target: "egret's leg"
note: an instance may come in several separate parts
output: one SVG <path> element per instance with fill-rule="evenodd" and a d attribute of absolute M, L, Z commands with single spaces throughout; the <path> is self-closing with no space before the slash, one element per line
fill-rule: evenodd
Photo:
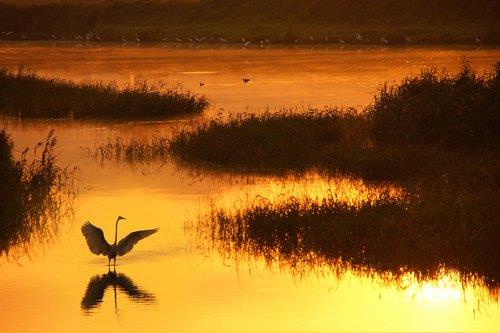
<path fill-rule="evenodd" d="M 114 262 L 114 266 L 116 266 L 116 258 L 117 257 L 113 258 Z"/>
<path fill-rule="evenodd" d="M 111 258 L 108 257 L 108 269 L 110 266 L 110 262 Z"/>

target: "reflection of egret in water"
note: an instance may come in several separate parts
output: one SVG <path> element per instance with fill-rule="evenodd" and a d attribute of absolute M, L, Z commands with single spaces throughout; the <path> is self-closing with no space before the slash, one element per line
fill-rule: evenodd
<path fill-rule="evenodd" d="M 99 306 L 103 301 L 104 294 L 106 289 L 111 286 L 113 287 L 114 295 L 115 310 L 118 310 L 117 299 L 117 288 L 123 292 L 133 301 L 148 304 L 154 303 L 155 299 L 154 295 L 143 290 L 135 284 L 129 277 L 122 273 L 117 273 L 113 270 L 108 272 L 107 274 L 97 275 L 93 276 L 88 283 L 87 288 L 81 302 L 81 309 L 85 311 L 89 311 Z"/>

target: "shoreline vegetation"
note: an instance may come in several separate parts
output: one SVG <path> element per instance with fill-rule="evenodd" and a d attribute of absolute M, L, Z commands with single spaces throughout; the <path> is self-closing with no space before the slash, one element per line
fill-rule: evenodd
<path fill-rule="evenodd" d="M 182 129 L 172 137 L 168 149 L 173 157 L 181 163 L 267 173 L 301 172 L 310 169 L 351 174 L 371 179 L 388 180 L 422 179 L 426 175 L 432 178 L 444 172 L 457 177 L 491 174 L 500 148 L 500 95 L 500 63 L 489 73 L 478 75 L 472 71 L 469 64 L 465 62 L 459 74 L 438 73 L 435 69 L 425 70 L 419 75 L 405 78 L 399 85 L 381 87 L 370 105 L 365 110 L 341 109 L 310 110 L 302 113 L 283 111 L 278 113 L 250 114 L 238 114 L 227 119 L 216 118 Z"/>
<path fill-rule="evenodd" d="M 350 44 L 496 44 L 500 44 L 500 25 L 497 15 L 498 9 L 496 0 L 473 0 L 457 1 L 381 0 L 376 2 L 369 0 L 348 1 L 338 0 L 212 0 L 186 1 L 46 1 L 42 3 L 25 2 L 20 4 L 12 1 L 4 0 L 0 2 L 0 40 L 66 40 L 80 42 L 125 42 L 132 43 L 155 42 L 186 43 L 233 43 L 246 45 L 277 44 L 321 44 L 325 43 Z"/>
<path fill-rule="evenodd" d="M 13 158 L 13 144 L 6 130 L 0 130 L 0 185 L 0 231 L 0 256 L 7 255 L 14 250 L 21 249 L 29 252 L 26 244 L 41 243 L 57 234 L 59 230 L 60 219 L 71 214 L 72 207 L 71 202 L 75 195 L 73 180 L 76 169 L 71 170 L 57 166 L 55 151 L 56 139 L 53 131 L 50 131 L 45 141 L 40 142 L 34 148 L 34 159 L 28 162 L 27 155 L 30 149 L 26 148 L 18 161 Z"/>
<path fill-rule="evenodd" d="M 275 202 L 260 198 L 239 204 L 232 210 L 212 206 L 208 213 L 200 217 L 194 229 L 202 243 L 213 243 L 225 258 L 240 253 L 263 258 L 269 263 L 278 262 L 294 269 L 306 265 L 330 264 L 335 269 L 347 268 L 397 278 L 409 272 L 416 273 L 420 279 L 434 278 L 446 270 L 458 271 L 465 282 L 481 280 L 493 290 L 499 286 L 500 238 L 498 217 L 500 158 L 499 124 L 500 114 L 500 62 L 490 74 L 476 75 L 466 62 L 461 72 L 454 75 L 428 70 L 415 77 L 406 78 L 400 85 L 381 88 L 370 106 L 362 114 L 351 110 L 331 110 L 301 114 L 290 113 L 236 116 L 226 120 L 213 120 L 182 131 L 172 138 L 170 151 L 184 163 L 207 164 L 232 169 L 299 172 L 312 168 L 321 172 L 346 174 L 365 179 L 396 181 L 404 187 L 406 194 L 398 198 L 385 196 L 357 205 L 346 204 L 331 197 L 318 201 L 290 196 Z"/>
<path fill-rule="evenodd" d="M 207 100 L 188 91 L 184 92 L 176 89 L 164 89 L 160 86 L 149 85 L 145 80 L 119 90 L 115 83 L 77 83 L 60 79 L 42 77 L 32 72 L 25 71 L 21 66 L 16 72 L 0 68 L 0 115 L 14 118 L 43 119 L 58 119 L 62 118 L 79 119 L 161 119 L 196 114 L 202 112 L 208 104 Z"/>
<path fill-rule="evenodd" d="M 215 250 L 225 259 L 231 258 L 237 262 L 242 258 L 263 258 L 268 265 L 276 263 L 299 273 L 326 266 L 340 274 L 350 269 L 357 273 L 375 275 L 394 281 L 412 272 L 419 281 L 438 278 L 443 272 L 458 271 L 464 283 L 480 281 L 494 291 L 500 284 L 498 273 L 500 256 L 496 205 L 490 201 L 500 199 L 498 190 L 488 189 L 479 196 L 472 188 L 455 193 L 451 188 L 441 192 L 435 187 L 430 191 L 422 190 L 394 197 L 381 193 L 378 198 L 355 205 L 337 200 L 335 193 L 320 200 L 307 197 L 289 196 L 275 201 L 260 197 L 236 204 L 232 209 L 219 208 L 214 205 L 194 223 L 187 226 L 194 236 L 198 248 L 208 251 Z"/>
<path fill-rule="evenodd" d="M 381 87 L 370 105 L 363 110 L 347 109 L 312 110 L 300 113 L 285 111 L 279 113 L 241 114 L 195 123 L 177 132 L 169 139 L 160 136 L 146 140 L 133 138 L 128 141 L 118 140 L 89 150 L 88 155 L 103 159 L 123 159 L 127 162 L 171 158 L 181 165 L 198 169 L 208 168 L 231 172 L 276 175 L 299 174 L 314 171 L 328 175 L 345 175 L 366 180 L 397 182 L 407 193 L 399 198 L 383 197 L 358 205 L 348 205 L 331 198 L 318 202 L 308 198 L 286 197 L 278 203 L 259 198 L 241 203 L 232 210 L 212 206 L 207 214 L 201 216 L 194 228 L 201 242 L 214 243 L 224 257 L 243 252 L 251 256 L 263 257 L 269 262 L 278 261 L 294 269 L 302 265 L 331 264 L 334 269 L 346 267 L 396 278 L 411 271 L 423 279 L 436 277 L 445 270 L 459 271 L 465 282 L 480 280 L 493 289 L 499 286 L 500 239 L 498 213 L 500 170 L 500 62 L 490 72 L 478 76 L 464 60 L 462 71 L 454 75 L 432 69 L 423 71 L 418 75 L 406 78 L 398 85 Z"/>

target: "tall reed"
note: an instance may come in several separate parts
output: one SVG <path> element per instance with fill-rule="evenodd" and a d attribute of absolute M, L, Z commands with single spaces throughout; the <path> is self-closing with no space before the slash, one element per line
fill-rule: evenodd
<path fill-rule="evenodd" d="M 12 154 L 13 144 L 5 130 L 0 130 L 0 137 L 0 196 L 0 254 L 6 254 L 13 248 L 21 248 L 27 244 L 48 239 L 58 233 L 60 220 L 64 216 L 71 212 L 71 201 L 75 194 L 73 184 L 75 171 L 60 167 L 56 165 L 56 156 L 54 150 L 56 143 L 56 139 L 52 130 L 44 142 L 38 143 L 34 148 L 34 158 L 29 162 L 27 158 L 28 148 L 24 150 L 20 159 L 15 161 Z"/>

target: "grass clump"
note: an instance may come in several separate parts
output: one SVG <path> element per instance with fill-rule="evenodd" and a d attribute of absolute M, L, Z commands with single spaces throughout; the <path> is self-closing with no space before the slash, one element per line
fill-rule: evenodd
<path fill-rule="evenodd" d="M 441 76 L 434 71 L 423 71 L 419 76 L 406 79 L 398 86 L 381 88 L 373 103 L 363 113 L 352 110 L 317 110 L 296 114 L 284 111 L 274 114 L 232 116 L 227 120 L 216 119 L 184 129 L 171 139 L 170 149 L 174 157 L 182 162 L 265 172 L 302 171 L 306 169 L 317 169 L 322 171 L 350 173 L 370 178 L 405 180 L 439 176 L 453 171 L 456 177 L 472 174 L 491 174 L 495 169 L 494 164 L 498 160 L 500 112 L 498 88 L 500 63 L 492 73 L 477 77 L 466 64 L 456 76 L 445 74 Z"/>
<path fill-rule="evenodd" d="M 222 165 L 232 168 L 255 170 L 262 170 L 267 168 L 304 170 L 317 164 L 331 148 L 332 143 L 339 142 L 349 142 L 350 146 L 359 147 L 364 145 L 362 133 L 368 129 L 354 109 L 344 110 L 330 109 L 332 110 L 313 110 L 299 114 L 286 111 L 275 113 L 265 113 L 260 115 L 246 114 L 238 114 L 227 119 L 216 118 L 206 122 L 196 124 L 193 131 L 186 129 L 182 130 L 173 137 L 170 148 L 173 155 L 189 161 L 201 161 L 213 165 Z"/>
<path fill-rule="evenodd" d="M 492 73 L 480 76 L 473 72 L 469 64 L 465 63 L 460 73 L 454 76 L 446 73 L 439 75 L 435 69 L 425 70 L 418 76 L 404 79 L 400 85 L 390 87 L 386 85 L 380 89 L 374 101 L 367 111 L 372 123 L 371 127 L 373 138 L 377 143 L 386 144 L 412 144 L 437 145 L 452 148 L 471 148 L 475 150 L 493 146 L 499 147 L 500 119 L 500 61 L 495 67 Z"/>
<path fill-rule="evenodd" d="M 118 137 L 113 141 L 108 140 L 108 142 L 103 144 L 97 145 L 93 147 L 81 147 L 84 155 L 102 161 L 114 159 L 121 161 L 132 162 L 145 162 L 166 159 L 169 155 L 169 140 L 166 138 L 159 135 L 155 135 L 147 138 L 131 138 L 127 140 L 124 140 Z"/>
<path fill-rule="evenodd" d="M 43 78 L 33 73 L 26 72 L 21 68 L 15 73 L 4 69 L 0 71 L 0 113 L 9 117 L 30 118 L 117 119 L 162 119 L 171 117 L 195 114 L 204 110 L 208 103 L 205 98 L 197 96 L 189 92 L 183 92 L 169 89 L 163 90 L 159 87 L 149 85 L 145 82 L 139 82 L 132 86 L 128 86 L 123 89 L 118 89 L 116 84 L 92 83 L 75 83 L 53 78 Z"/>
<path fill-rule="evenodd" d="M 499 196 L 497 191 L 484 190 L 480 195 L 472 189 L 458 193 L 454 192 L 429 191 L 393 197 L 383 193 L 357 205 L 340 201 L 332 194 L 320 201 L 292 196 L 275 202 L 260 198 L 229 211 L 214 208 L 199 220 L 196 229 L 200 240 L 214 244 L 225 258 L 240 253 L 263 258 L 269 263 L 276 261 L 293 268 L 329 264 L 337 268 L 340 263 L 359 272 L 374 272 L 395 278 L 409 272 L 413 272 L 423 279 L 434 278 L 441 273 L 442 269 L 459 271 L 465 279 L 479 278 L 495 288 L 499 284 L 500 238 L 496 213 Z"/>
<path fill-rule="evenodd" d="M 56 157 L 54 151 L 56 140 L 51 130 L 45 142 L 41 142 L 35 146 L 35 158 L 30 162 L 26 159 L 27 149 L 23 152 L 20 160 L 15 161 L 12 154 L 13 146 L 9 136 L 5 130 L 0 130 L 0 137 L 0 194 L 0 254 L 8 253 L 11 248 L 15 248 L 25 244 L 31 243 L 35 240 L 42 240 L 56 234 L 58 230 L 58 221 L 61 215 L 65 214 L 63 207 L 70 208 L 66 204 L 73 195 L 72 187 L 73 173 L 56 165 Z"/>

